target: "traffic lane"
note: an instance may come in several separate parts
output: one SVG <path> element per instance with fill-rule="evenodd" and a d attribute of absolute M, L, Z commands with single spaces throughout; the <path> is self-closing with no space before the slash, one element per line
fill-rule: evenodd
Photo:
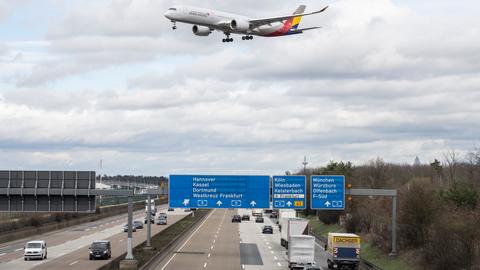
<path fill-rule="evenodd" d="M 318 266 L 324 269 L 328 269 L 328 266 L 327 261 L 328 255 L 321 243 L 317 238 L 315 241 L 315 260 Z"/>
<path fill-rule="evenodd" d="M 23 257 L 23 248 L 28 241 L 37 240 L 45 240 L 48 248 L 59 245 L 67 241 L 77 239 L 81 237 L 101 231 L 105 228 L 117 225 L 122 223 L 126 223 L 126 214 L 122 214 L 102 219 L 95 221 L 77 225 L 70 227 L 26 238 L 2 244 L 0 248 L 0 264 L 8 262 Z M 135 217 L 141 217 L 143 209 L 138 211 L 134 212 Z"/>
<path fill-rule="evenodd" d="M 39 261 L 24 261 L 23 258 L 18 258 L 2 264 L 1 265 L 2 270 L 11 269 L 29 269 L 41 264 L 48 263 L 48 262 L 74 251 L 82 247 L 87 246 L 94 240 L 101 239 L 106 239 L 111 236 L 117 234 L 122 230 L 122 225 L 118 224 L 108 228 L 103 229 L 102 231 L 84 235 L 84 236 L 75 239 L 69 240 L 59 245 L 47 247 L 48 249 L 48 259 Z"/>
<path fill-rule="evenodd" d="M 115 225 L 111 225 L 97 232 L 87 233 L 83 236 L 75 239 L 67 240 L 63 243 L 55 246 L 48 246 L 47 242 L 48 254 L 48 259 L 43 261 L 27 262 L 23 261 L 22 257 L 1 264 L 1 269 L 29 269 L 38 265 L 43 264 L 56 259 L 74 251 L 82 247 L 86 247 L 90 245 L 92 241 L 100 239 L 107 239 L 112 236 L 117 234 L 124 229 L 121 227 L 127 222 L 126 216 L 123 221 Z M 140 213 L 137 217 L 142 217 L 145 213 Z"/>
<path fill-rule="evenodd" d="M 207 254 L 206 268 L 215 270 L 226 269 L 241 269 L 240 258 L 240 241 L 238 223 L 232 223 L 231 219 L 235 212 L 232 210 L 223 210 L 224 214 L 221 222 L 219 226 L 212 242 L 212 250 L 210 258 Z"/>
<path fill-rule="evenodd" d="M 238 229 L 238 223 L 231 224 L 231 216 L 236 212 L 233 210 L 217 209 L 212 211 L 196 230 L 183 242 L 179 248 L 158 265 L 155 269 L 160 270 L 179 270 L 202 269 L 241 269 L 240 264 L 240 255 Z"/>
<path fill-rule="evenodd" d="M 274 221 L 273 221 L 264 214 L 264 223 L 255 223 L 255 217 L 251 216 L 251 210 L 241 209 L 237 211 L 241 215 L 245 214 L 250 215 L 250 221 L 242 221 L 239 227 L 241 240 L 242 244 L 254 244 L 250 248 L 258 248 L 261 258 L 261 264 L 256 263 L 252 263 L 252 257 L 244 261 L 245 265 L 241 265 L 247 270 L 272 269 L 288 269 L 288 259 L 286 255 L 286 251 L 280 244 L 280 233 Z M 271 225 L 274 229 L 273 234 L 263 234 L 262 231 L 264 225 Z"/>
<path fill-rule="evenodd" d="M 87 245 L 72 252 L 45 263 L 40 264 L 33 269 L 67 269 L 75 270 L 96 269 L 110 262 L 112 260 L 89 260 L 89 248 L 91 241 Z M 110 241 L 112 246 L 112 259 L 118 257 L 127 251 L 126 243 L 127 241 L 127 235 L 120 227 L 119 233 L 105 239 Z M 168 223 L 167 225 L 160 225 L 152 224 L 151 230 L 152 234 L 152 237 L 170 226 L 172 226 L 189 213 L 167 213 L 168 217 L 167 219 Z M 146 241 L 147 228 L 146 224 L 143 229 L 140 229 L 133 233 L 132 246 L 135 247 Z M 104 238 L 99 238 L 99 240 Z"/>

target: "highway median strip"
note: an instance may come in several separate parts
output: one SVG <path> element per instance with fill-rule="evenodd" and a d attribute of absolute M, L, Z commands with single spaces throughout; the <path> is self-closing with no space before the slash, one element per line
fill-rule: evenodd
<path fill-rule="evenodd" d="M 167 251 L 188 231 L 195 225 L 202 221 L 202 220 L 209 212 L 209 210 L 196 210 L 193 218 L 191 214 L 186 216 L 173 225 L 168 227 L 151 238 L 151 245 L 152 249 L 144 249 L 146 241 L 139 245 L 133 249 L 133 256 L 138 262 L 139 269 L 148 269 L 149 266 L 154 264 L 155 259 Z M 103 267 L 99 268 L 101 270 L 117 269 L 121 260 L 123 260 L 126 254 L 123 254 Z"/>

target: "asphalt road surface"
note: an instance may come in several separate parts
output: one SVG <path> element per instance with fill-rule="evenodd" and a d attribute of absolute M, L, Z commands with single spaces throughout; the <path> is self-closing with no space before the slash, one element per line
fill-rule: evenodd
<path fill-rule="evenodd" d="M 168 255 L 164 261 L 157 265 L 156 270 L 210 269 L 214 270 L 235 269 L 257 270 L 264 269 L 288 269 L 288 258 L 286 249 L 280 245 L 280 234 L 276 220 L 272 220 L 264 213 L 264 223 L 256 223 L 255 218 L 251 216 L 251 210 L 224 210 L 218 209 L 211 212 L 205 221 L 190 235 L 183 241 L 175 251 Z M 321 246 L 317 242 L 316 247 L 316 258 L 317 266 L 321 269 L 327 269 L 326 260 L 326 254 Z M 250 221 L 243 221 L 239 223 L 232 223 L 231 219 L 234 214 L 250 214 Z M 274 234 L 262 234 L 263 225 L 272 225 L 274 229 Z"/>
<path fill-rule="evenodd" d="M 0 257 L 0 269 L 4 270 L 13 269 L 79 269 L 83 270 L 88 269 L 95 269 L 109 262 L 111 260 L 98 260 L 90 261 L 88 248 L 92 241 L 103 239 L 110 240 L 112 247 L 112 259 L 127 251 L 126 250 L 127 233 L 123 233 L 123 226 L 127 221 L 127 214 L 122 215 L 108 218 L 37 236 L 35 239 L 24 239 L 6 244 L 0 247 L 1 252 L 6 254 Z M 23 261 L 23 247 L 25 243 L 32 240 L 43 240 L 47 241 L 48 259 L 41 261 L 42 260 Z M 159 206 L 159 212 L 166 212 L 168 215 L 168 225 L 166 226 L 152 224 L 152 236 L 156 234 L 165 228 L 173 224 L 187 214 L 179 209 L 174 212 L 167 212 L 166 204 Z M 133 247 L 139 244 L 146 240 L 146 224 L 143 229 L 140 229 L 133 233 Z M 134 213 L 134 220 L 144 220 L 145 212 L 142 210 Z"/>

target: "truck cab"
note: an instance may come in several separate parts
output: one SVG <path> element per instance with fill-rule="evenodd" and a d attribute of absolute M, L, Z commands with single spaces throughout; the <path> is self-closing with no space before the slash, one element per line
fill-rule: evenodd
<path fill-rule="evenodd" d="M 328 233 L 328 243 L 326 249 L 328 256 L 327 262 L 328 266 L 328 269 L 351 269 L 356 270 L 359 268 L 360 258 L 360 236 L 354 234 L 340 233 Z"/>

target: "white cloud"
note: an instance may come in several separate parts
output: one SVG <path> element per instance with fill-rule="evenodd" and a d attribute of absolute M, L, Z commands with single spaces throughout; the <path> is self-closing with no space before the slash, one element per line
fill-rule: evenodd
<path fill-rule="evenodd" d="M 0 2 L 0 22 L 6 19 L 12 14 L 14 10 L 32 1 L 30 0 L 3 0 L 1 1 Z"/>
<path fill-rule="evenodd" d="M 101 157 L 106 161 L 105 168 L 112 173 L 138 173 L 163 174 L 175 172 L 260 173 L 280 173 L 300 167 L 303 156 L 308 155 L 312 165 L 320 165 L 333 159 L 351 160 L 360 163 L 378 156 L 397 162 L 411 162 L 417 154 L 424 160 L 440 158 L 443 151 L 453 148 L 465 151 L 478 144 L 480 113 L 479 103 L 480 35 L 477 17 L 460 15 L 449 21 L 437 13 L 420 13 L 413 5 L 398 4 L 387 0 L 363 1 L 335 1 L 323 15 L 304 19 L 302 26 L 323 25 L 323 29 L 296 36 L 271 39 L 257 38 L 250 42 L 220 43 L 221 34 L 200 38 L 192 35 L 187 25 L 174 32 L 162 13 L 173 1 L 99 1 L 73 4 L 72 10 L 51 27 L 44 42 L 8 42 L 9 51 L 0 56 L 10 90 L 0 90 L 0 124 L 9 128 L 0 130 L 0 147 L 6 155 L 25 161 L 26 167 L 54 166 L 91 169 Z M 230 11 L 261 16 L 292 10 L 297 3 L 266 1 L 206 1 L 202 5 Z M 307 1 L 310 9 L 323 5 L 315 1 Z M 18 163 L 6 161 L 8 166 L 17 167 Z"/>

